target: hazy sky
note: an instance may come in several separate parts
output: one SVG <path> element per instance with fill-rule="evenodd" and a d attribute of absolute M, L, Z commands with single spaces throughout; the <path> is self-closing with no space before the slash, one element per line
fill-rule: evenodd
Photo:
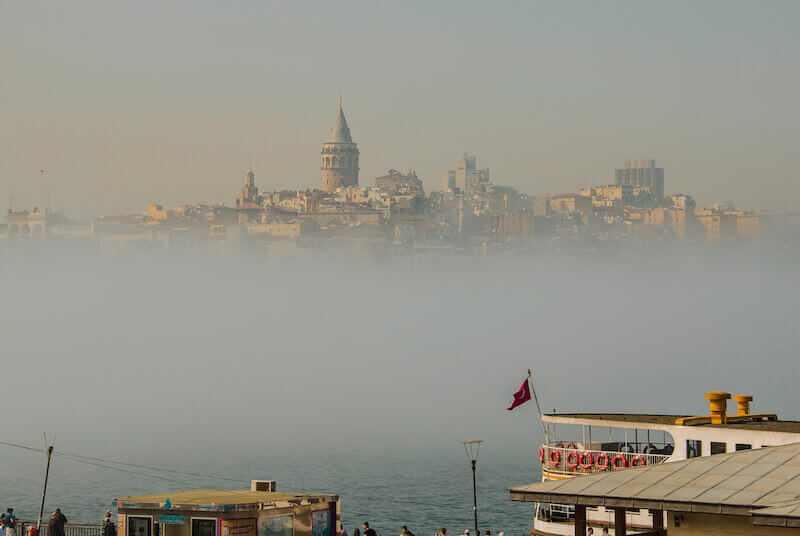
<path fill-rule="evenodd" d="M 796 161 L 800 44 L 796 28 L 800 7 L 797 2 L 371 2 L 299 3 L 175 1 L 171 2 L 1 2 L 0 6 L 0 205 L 5 206 L 12 190 L 18 206 L 46 203 L 48 191 L 57 206 L 76 216 L 144 210 L 146 202 L 232 202 L 251 162 L 261 189 L 319 185 L 319 151 L 334 119 L 338 93 L 343 94 L 346 114 L 361 151 L 361 183 L 368 184 L 390 167 L 417 169 L 428 189 L 440 188 L 440 175 L 465 150 L 478 154 L 478 165 L 489 167 L 495 182 L 512 185 L 532 194 L 571 191 L 582 185 L 608 183 L 625 158 L 654 157 L 666 170 L 666 190 L 693 193 L 703 205 L 721 199 L 756 208 L 800 206 Z"/>

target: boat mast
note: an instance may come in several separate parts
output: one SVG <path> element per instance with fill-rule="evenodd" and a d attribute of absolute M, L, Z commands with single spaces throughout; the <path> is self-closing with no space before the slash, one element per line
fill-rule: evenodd
<path fill-rule="evenodd" d="M 549 445 L 548 433 L 543 421 L 543 416 L 538 398 L 533 384 L 531 371 L 532 370 L 528 369 L 528 382 L 536 404 L 539 416 L 540 423 L 542 427 L 544 434 L 545 440 L 545 444 Z"/>

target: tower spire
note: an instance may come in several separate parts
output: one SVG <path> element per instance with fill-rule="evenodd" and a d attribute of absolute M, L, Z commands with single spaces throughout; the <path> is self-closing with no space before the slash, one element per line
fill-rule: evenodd
<path fill-rule="evenodd" d="M 342 107 L 342 97 L 340 93 L 338 99 L 339 105 L 340 110 Z"/>

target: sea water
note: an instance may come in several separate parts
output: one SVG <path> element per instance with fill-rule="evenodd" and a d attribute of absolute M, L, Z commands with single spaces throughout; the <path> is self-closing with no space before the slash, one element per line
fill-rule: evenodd
<path fill-rule="evenodd" d="M 248 489 L 250 478 L 275 480 L 279 491 L 327 492 L 340 495 L 343 524 L 349 534 L 366 520 L 380 535 L 399 534 L 403 524 L 418 536 L 431 536 L 443 526 L 454 536 L 473 526 L 473 497 L 471 468 L 460 445 L 455 445 L 451 452 L 395 449 L 318 450 L 312 454 L 285 449 L 275 453 L 267 451 L 234 456 L 212 456 L 208 459 L 172 460 L 167 452 L 159 463 L 150 456 L 144 461 L 133 456 L 115 460 L 194 473 L 224 476 L 225 480 L 118 465 L 97 461 L 92 465 L 56 456 L 53 460 L 48 488 L 45 513 L 60 507 L 71 522 L 99 523 L 114 497 L 202 488 L 225 489 Z M 510 502 L 507 487 L 540 481 L 540 467 L 535 455 L 499 454 L 484 446 L 477 465 L 477 498 L 480 529 L 514 536 L 527 534 L 532 522 L 533 504 Z M 38 512 L 44 468 L 44 455 L 0 446 L 0 508 L 13 507 L 22 519 L 35 519 Z"/>

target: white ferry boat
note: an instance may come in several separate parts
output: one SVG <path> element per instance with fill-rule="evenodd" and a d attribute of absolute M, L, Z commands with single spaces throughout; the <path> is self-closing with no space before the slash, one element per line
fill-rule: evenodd
<path fill-rule="evenodd" d="M 603 471 L 621 470 L 632 467 L 677 461 L 695 457 L 800 442 L 800 421 L 780 421 L 776 414 L 750 414 L 751 395 L 738 395 L 733 397 L 739 406 L 736 415 L 727 415 L 727 400 L 732 397 L 726 392 L 710 392 L 705 395 L 710 405 L 710 416 L 638 414 L 553 413 L 542 415 L 546 441 L 539 449 L 543 481 L 562 479 Z M 573 535 L 574 531 L 574 506 L 536 503 L 531 536 Z M 587 527 L 593 528 L 595 535 L 600 536 L 604 527 L 614 535 L 614 511 L 603 507 L 586 507 Z M 647 510 L 632 510 L 626 513 L 627 534 L 652 530 L 652 517 Z"/>

